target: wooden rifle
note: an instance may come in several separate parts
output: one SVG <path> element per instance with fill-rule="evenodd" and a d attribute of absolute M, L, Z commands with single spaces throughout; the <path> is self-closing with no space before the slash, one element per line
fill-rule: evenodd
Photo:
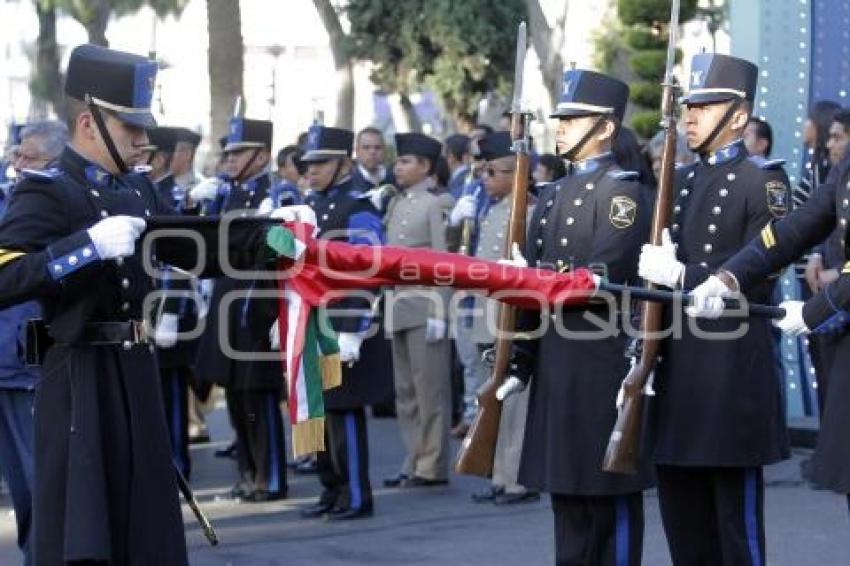
<path fill-rule="evenodd" d="M 658 302 L 644 302 L 641 306 L 640 337 L 628 351 L 633 363 L 621 386 L 617 401 L 618 415 L 614 429 L 610 436 L 602 466 L 604 471 L 631 474 L 636 473 L 642 435 L 644 394 L 652 394 L 650 385 L 661 344 L 660 333 L 662 329 L 664 305 Z M 662 100 L 662 126 L 664 130 L 664 141 L 660 176 L 650 232 L 650 243 L 657 246 L 662 244 L 662 231 L 669 225 L 674 194 L 673 180 L 677 142 L 676 97 L 677 89 L 673 72 L 675 62 L 677 31 L 678 33 L 680 0 L 672 0 L 666 68 Z M 647 289 L 654 290 L 655 285 L 647 284 Z"/>
<path fill-rule="evenodd" d="M 461 474 L 491 477 L 501 416 L 501 403 L 496 397 L 496 391 L 506 380 L 510 363 L 512 342 L 510 335 L 515 329 L 516 309 L 501 303 L 498 316 L 498 331 L 493 349 L 491 377 L 478 392 L 478 412 L 462 445 L 455 466 L 456 471 Z M 511 113 L 511 136 L 516 157 L 516 166 L 513 182 L 513 197 L 507 234 L 504 249 L 504 257 L 509 259 L 514 243 L 523 249 L 525 244 L 529 170 L 528 114 L 522 110 L 523 71 L 525 60 L 527 36 L 526 23 L 521 22 L 518 31 L 514 89 Z"/>

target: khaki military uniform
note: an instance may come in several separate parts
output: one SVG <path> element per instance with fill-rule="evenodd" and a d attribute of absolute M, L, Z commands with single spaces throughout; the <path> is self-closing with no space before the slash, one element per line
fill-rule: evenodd
<path fill-rule="evenodd" d="M 399 287 L 387 294 L 386 327 L 392 336 L 392 341 L 397 417 L 407 455 L 400 473 L 432 480 L 442 480 L 448 477 L 449 448 L 448 433 L 451 419 L 449 379 L 449 342 L 445 337 L 435 342 L 426 342 L 427 319 L 434 317 L 446 319 L 446 295 L 444 291 L 425 287 Z M 432 185 L 431 179 L 402 191 L 391 205 L 386 218 L 388 245 L 446 250 L 444 208 L 441 198 L 428 190 Z"/>

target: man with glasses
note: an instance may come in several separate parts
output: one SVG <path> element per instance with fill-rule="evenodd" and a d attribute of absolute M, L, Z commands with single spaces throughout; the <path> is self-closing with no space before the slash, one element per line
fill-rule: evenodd
<path fill-rule="evenodd" d="M 24 564 L 31 564 L 31 554 L 29 546 L 31 528 L 33 473 L 33 421 L 34 389 L 40 374 L 37 368 L 27 366 L 21 354 L 25 342 L 27 321 L 41 317 L 41 309 L 36 301 L 29 301 L 0 311 L 0 463 L 0 471 L 9 485 L 17 524 L 18 544 L 25 556 Z M 21 139 L 14 164 L 19 177 L 23 176 L 25 170 L 44 170 L 59 157 L 68 139 L 68 128 L 60 122 L 47 121 L 29 124 L 21 130 Z M 4 197 L 0 204 L 0 216 L 5 211 L 9 199 Z"/>
<path fill-rule="evenodd" d="M 604 453 L 617 416 L 615 404 L 618 389 L 630 366 L 625 354 L 629 339 L 623 331 L 624 314 L 606 300 L 581 309 L 558 308 L 552 317 L 529 311 L 519 313 L 518 330 L 531 334 L 528 339 L 515 341 L 510 377 L 497 393 L 498 399 L 522 390 L 531 382 L 518 482 L 528 488 L 551 493 L 556 543 L 556 561 L 560 564 L 640 564 L 644 525 L 642 491 L 652 485 L 649 464 L 642 462 L 636 475 L 615 475 L 601 470 Z M 629 93 L 627 84 L 608 76 L 583 69 L 565 72 L 563 93 L 552 116 L 557 119 L 556 152 L 569 162 L 567 176 L 542 191 L 531 219 L 525 253 L 529 266 L 563 272 L 586 266 L 613 283 L 637 284 L 637 260 L 640 244 L 647 239 L 651 208 L 646 190 L 637 181 L 638 173 L 618 168 L 611 146 L 623 119 Z M 517 253 L 514 261 L 522 266 L 527 261 Z"/>

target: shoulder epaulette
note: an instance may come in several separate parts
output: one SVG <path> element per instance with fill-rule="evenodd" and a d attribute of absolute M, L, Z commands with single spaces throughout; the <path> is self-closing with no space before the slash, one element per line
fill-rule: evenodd
<path fill-rule="evenodd" d="M 638 180 L 640 178 L 640 174 L 636 171 L 616 170 L 612 171 L 609 171 L 608 174 L 615 179 L 619 180 L 630 181 Z"/>
<path fill-rule="evenodd" d="M 51 182 L 62 175 L 62 170 L 55 168 L 43 170 L 23 169 L 21 173 L 22 179 L 31 180 L 38 182 Z"/>
<path fill-rule="evenodd" d="M 778 169 L 782 167 L 786 164 L 786 159 L 766 159 L 761 156 L 751 155 L 748 159 L 761 169 L 769 170 Z"/>

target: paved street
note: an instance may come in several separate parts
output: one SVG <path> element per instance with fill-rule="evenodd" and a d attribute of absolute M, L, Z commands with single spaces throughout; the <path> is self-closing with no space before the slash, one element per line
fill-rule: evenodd
<path fill-rule="evenodd" d="M 224 411 L 218 408 L 212 418 L 214 443 L 193 449 L 194 470 L 193 485 L 201 504 L 212 520 L 222 542 L 214 549 L 208 546 L 188 510 L 184 508 L 192 564 L 222 566 L 318 565 L 333 566 L 348 564 L 365 565 L 544 565 L 553 564 L 549 500 L 508 508 L 471 504 L 468 493 L 485 484 L 472 478 L 454 477 L 450 487 L 416 491 L 376 489 L 376 518 L 342 524 L 300 520 L 297 509 L 317 497 L 319 489 L 316 477 L 290 475 L 290 500 L 265 504 L 236 504 L 225 497 L 235 478 L 235 463 L 214 458 L 212 450 L 225 444 L 229 438 Z M 850 564 L 850 522 L 844 500 L 831 493 L 813 491 L 801 484 L 797 465 L 803 454 L 796 454 L 793 461 L 769 469 L 767 504 L 769 566 L 837 566 Z M 380 479 L 395 472 L 401 457 L 401 446 L 394 420 L 371 420 L 372 482 L 380 487 Z M 644 565 L 670 565 L 661 528 L 656 496 L 650 491 L 646 501 L 647 523 L 645 541 Z M 20 560 L 14 542 L 15 528 L 7 495 L 0 500 L 0 565 L 17 564 Z"/>

